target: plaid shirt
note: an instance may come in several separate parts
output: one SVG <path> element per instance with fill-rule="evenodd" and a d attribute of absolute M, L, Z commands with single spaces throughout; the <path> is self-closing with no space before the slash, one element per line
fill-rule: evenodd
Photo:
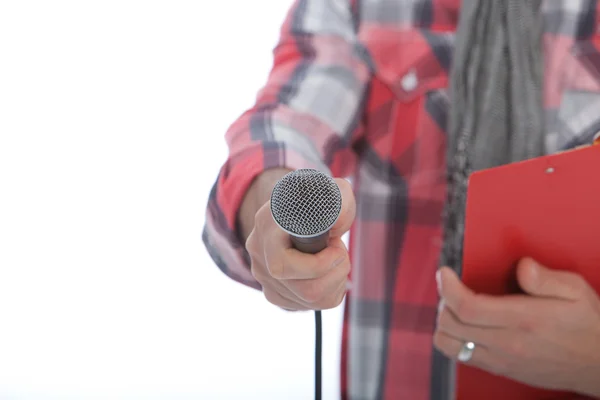
<path fill-rule="evenodd" d="M 247 254 L 236 233 L 236 212 L 253 178 L 270 167 L 315 168 L 338 176 L 351 177 L 357 200 L 357 217 L 350 234 L 353 285 L 346 302 L 342 357 L 342 398 L 350 400 L 392 399 L 425 400 L 441 398 L 444 377 L 434 361 L 441 356 L 431 347 L 438 302 L 435 280 L 441 242 L 441 215 L 445 198 L 445 141 L 449 102 L 448 79 L 460 6 L 460 0 L 297 0 L 289 13 L 281 31 L 281 38 L 274 51 L 274 65 L 267 83 L 258 95 L 255 106 L 234 122 L 226 135 L 230 153 L 211 192 L 203 238 L 211 256 L 225 274 L 238 282 L 260 289 L 250 272 Z M 545 101 L 547 129 L 546 144 L 549 153 L 588 143 L 600 129 L 600 34 L 597 26 L 600 8 L 593 0 L 544 0 Z"/>

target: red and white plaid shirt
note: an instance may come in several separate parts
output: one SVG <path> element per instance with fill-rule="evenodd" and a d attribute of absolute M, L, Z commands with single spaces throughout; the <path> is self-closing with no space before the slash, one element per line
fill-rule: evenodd
<path fill-rule="evenodd" d="M 440 399 L 444 378 L 433 361 L 438 355 L 431 345 L 438 303 L 435 279 L 441 242 L 441 215 L 445 199 L 446 133 L 449 99 L 447 88 L 460 5 L 460 0 L 297 0 L 287 16 L 274 55 L 274 67 L 253 108 L 244 113 L 230 128 L 226 136 L 230 154 L 211 193 L 203 239 L 216 264 L 233 280 L 260 289 L 250 272 L 247 254 L 236 233 L 236 214 L 250 182 L 267 167 L 316 168 L 336 176 L 352 177 L 357 201 L 357 217 L 350 234 L 353 288 L 347 296 L 343 334 L 342 373 L 342 398 L 349 400 L 399 399 L 416 400 Z M 600 128 L 600 38 L 598 27 L 600 7 L 592 0 L 544 0 L 545 97 L 548 153 L 589 143 Z"/>

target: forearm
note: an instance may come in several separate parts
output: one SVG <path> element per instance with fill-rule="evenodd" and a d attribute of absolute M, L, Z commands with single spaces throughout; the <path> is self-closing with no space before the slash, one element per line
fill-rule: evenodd
<path fill-rule="evenodd" d="M 245 242 L 254 227 L 254 220 L 256 213 L 269 199 L 273 188 L 279 179 L 291 170 L 284 168 L 273 168 L 265 171 L 256 178 L 245 195 L 239 210 L 238 219 L 239 232 L 241 240 Z"/>

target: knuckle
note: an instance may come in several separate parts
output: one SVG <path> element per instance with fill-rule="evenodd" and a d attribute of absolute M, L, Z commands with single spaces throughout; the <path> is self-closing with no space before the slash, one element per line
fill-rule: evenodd
<path fill-rule="evenodd" d="M 350 273 L 351 269 L 351 264 L 348 256 L 345 259 L 338 267 L 342 273 L 346 276 Z"/>
<path fill-rule="evenodd" d="M 447 338 L 441 333 L 437 331 L 434 335 L 433 339 L 433 343 L 436 348 L 445 355 L 451 357 L 452 355 L 450 354 L 449 345 Z"/>
<path fill-rule="evenodd" d="M 261 207 L 256 213 L 254 219 L 255 229 L 259 231 L 260 232 L 264 231 L 264 229 L 266 225 L 266 217 L 268 217 L 268 215 L 266 215 L 266 209 L 265 207 Z"/>
<path fill-rule="evenodd" d="M 332 309 L 336 308 L 342 303 L 345 296 L 345 291 L 341 291 L 338 293 L 336 293 L 327 300 L 321 304 L 321 309 Z"/>
<path fill-rule="evenodd" d="M 340 292 L 336 298 L 336 299 L 332 305 L 332 308 L 336 308 L 341 305 L 344 300 L 344 299 L 346 296 L 346 292 L 344 291 Z"/>
<path fill-rule="evenodd" d="M 259 278 L 259 274 L 257 270 L 256 265 L 254 262 L 252 262 L 250 268 L 251 275 L 254 276 L 252 277 L 258 281 L 260 280 Z"/>
<path fill-rule="evenodd" d="M 261 225 L 261 223 L 260 210 L 256 212 L 254 216 L 254 229 L 258 229 Z"/>
<path fill-rule="evenodd" d="M 256 235 L 255 231 L 253 230 L 248 237 L 245 243 L 245 247 L 252 259 L 253 258 L 258 258 L 259 254 L 259 244 Z"/>
<path fill-rule="evenodd" d="M 275 305 L 280 306 L 279 301 L 279 297 L 274 290 L 271 289 L 267 287 L 263 287 L 263 294 L 266 300 L 270 303 Z"/>
<path fill-rule="evenodd" d="M 438 320 L 438 327 L 443 330 L 447 330 L 451 328 L 453 321 L 452 317 L 451 317 L 450 313 L 446 307 L 445 306 L 443 310 L 440 314 Z"/>
<path fill-rule="evenodd" d="M 255 234 L 255 229 L 253 229 L 250 233 L 246 239 L 245 244 L 245 246 L 248 250 L 248 248 L 253 246 L 256 241 Z"/>
<path fill-rule="evenodd" d="M 251 264 L 250 271 L 253 277 L 259 282 L 263 282 L 264 280 L 264 274 L 260 267 L 257 263 L 253 262 Z"/>
<path fill-rule="evenodd" d="M 440 350 L 442 343 L 441 344 L 440 334 L 439 332 L 435 332 L 433 337 L 433 341 L 434 347 L 435 347 L 439 350 Z"/>

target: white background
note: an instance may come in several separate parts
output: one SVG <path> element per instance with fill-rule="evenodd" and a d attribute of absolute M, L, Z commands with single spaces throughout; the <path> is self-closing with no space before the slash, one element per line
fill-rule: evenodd
<path fill-rule="evenodd" d="M 270 68 L 272 50 L 290 0 L 148 1 L 20 1 L 0 2 L 0 399 L 311 399 L 313 387 L 313 314 L 290 314 L 268 305 L 261 294 L 228 280 L 209 259 L 200 240 L 208 192 L 227 153 L 223 135 L 230 123 L 251 105 Z M 327 400 L 338 398 L 340 309 L 325 313 L 324 370 Z"/>

